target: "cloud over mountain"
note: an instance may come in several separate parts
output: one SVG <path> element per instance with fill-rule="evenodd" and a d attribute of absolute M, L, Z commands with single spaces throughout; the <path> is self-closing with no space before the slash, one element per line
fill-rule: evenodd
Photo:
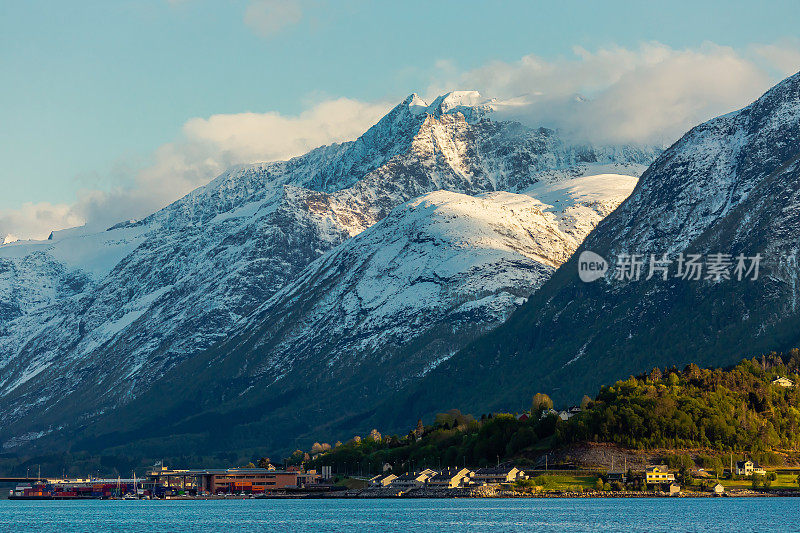
<path fill-rule="evenodd" d="M 439 62 L 440 79 L 436 79 L 429 89 L 429 94 L 439 94 L 444 87 L 468 87 L 507 102 L 500 109 L 501 114 L 530 124 L 551 126 L 595 142 L 646 142 L 671 143 L 691 127 L 714 116 L 740 108 L 761 94 L 777 80 L 800 69 L 800 41 L 783 41 L 768 45 L 754 45 L 743 51 L 707 42 L 696 49 L 674 49 L 656 42 L 643 44 L 637 49 L 609 47 L 592 52 L 580 47 L 573 48 L 574 56 L 550 61 L 530 54 L 515 62 L 494 61 L 475 69 L 462 72 L 446 61 Z"/>

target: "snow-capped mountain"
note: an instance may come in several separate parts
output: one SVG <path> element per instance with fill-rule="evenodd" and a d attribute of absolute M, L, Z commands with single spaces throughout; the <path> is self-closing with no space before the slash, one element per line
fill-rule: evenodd
<path fill-rule="evenodd" d="M 718 367 L 773 351 L 785 351 L 800 346 L 800 271 L 796 260 L 800 242 L 800 73 L 784 80 L 747 107 L 697 126 L 661 155 L 642 176 L 630 197 L 588 236 L 576 253 L 504 324 L 436 369 L 419 386 L 433 392 L 414 405 L 422 411 L 437 409 L 442 402 L 463 408 L 488 409 L 512 405 L 523 389 L 513 384 L 500 388 L 505 377 L 528 373 L 531 377 L 524 390 L 544 390 L 563 401 L 572 401 L 600 386 L 652 368 L 692 363 Z M 608 260 L 612 268 L 598 282 L 584 283 L 578 277 L 578 256 L 581 251 L 593 251 Z M 616 279 L 614 275 L 620 254 L 638 254 L 643 261 L 640 280 Z M 680 277 L 681 255 L 686 262 L 692 254 L 700 255 L 701 275 Z M 487 400 L 460 392 L 467 382 L 484 391 L 489 383 L 503 392 Z M 667 253 L 667 280 L 660 273 L 647 280 L 650 253 L 661 259 Z M 715 254 L 727 255 L 726 279 L 714 273 Z M 757 280 L 751 258 L 761 255 Z M 744 259 L 742 272 L 736 273 L 740 253 Z M 478 372 L 486 381 L 482 384 L 473 381 Z"/>
<path fill-rule="evenodd" d="M 207 445 L 208 437 L 184 433 L 214 412 L 214 430 L 238 435 L 236 446 L 287 446 L 286 435 L 302 438 L 320 428 L 369 411 L 388 391 L 400 391 L 417 381 L 477 336 L 497 326 L 565 261 L 591 227 L 627 196 L 637 180 L 628 176 L 604 175 L 569 179 L 530 188 L 549 200 L 546 204 L 526 194 L 495 192 L 472 196 L 440 190 L 402 204 L 378 223 L 314 261 L 296 278 L 230 332 L 226 341 L 170 370 L 146 396 L 114 412 L 94 427 L 101 441 L 125 429 L 131 434 L 130 420 L 147 421 L 133 431 L 137 439 L 149 439 L 154 429 Z"/>
<path fill-rule="evenodd" d="M 549 192 L 551 205 L 526 194 L 495 192 L 472 196 L 445 191 L 432 192 L 401 205 L 382 221 L 312 263 L 294 280 L 249 317 L 240 329 L 249 351 L 254 383 L 263 375 L 270 380 L 302 367 L 305 374 L 325 372 L 326 378 L 341 386 L 358 365 L 378 366 L 382 369 L 370 376 L 371 386 L 387 386 L 396 389 L 428 372 L 480 333 L 496 327 L 552 274 L 555 268 L 569 258 L 591 228 L 627 196 L 637 181 L 630 176 L 606 175 L 572 179 L 528 192 Z"/>
<path fill-rule="evenodd" d="M 55 232 L 48 241 L 11 243 L 0 247 L 0 407 L 7 418 L 0 437 L 9 448 L 62 427 L 76 428 L 144 393 L 168 371 L 226 338 L 235 327 L 293 280 L 315 259 L 386 217 L 398 205 L 432 191 L 444 190 L 471 196 L 493 191 L 523 192 L 535 187 L 555 187 L 564 180 L 603 172 L 636 175 L 658 154 L 658 148 L 630 146 L 595 147 L 567 142 L 553 131 L 491 120 L 492 104 L 475 93 L 463 92 L 442 96 L 429 105 L 413 94 L 355 141 L 323 147 L 291 160 L 238 167 L 143 220 L 124 222 L 97 234 L 78 230 Z M 575 246 L 587 228 L 609 211 L 600 199 L 596 205 L 577 206 L 563 218 L 565 241 Z"/>

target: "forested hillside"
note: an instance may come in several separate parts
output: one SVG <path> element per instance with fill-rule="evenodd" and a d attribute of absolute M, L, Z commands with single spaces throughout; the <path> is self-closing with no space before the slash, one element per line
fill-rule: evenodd
<path fill-rule="evenodd" d="M 609 442 L 636 449 L 670 449 L 705 448 L 710 453 L 746 452 L 754 456 L 793 461 L 800 446 L 800 390 L 795 386 L 786 387 L 772 382 L 781 376 L 796 384 L 800 379 L 800 351 L 795 349 L 786 355 L 775 354 L 741 362 L 730 369 L 702 369 L 693 363 L 683 368 L 658 369 L 602 388 L 593 400 L 585 396 L 580 412 L 567 420 L 560 418 L 547 394 L 536 393 L 529 409 L 521 413 L 493 413 L 475 417 L 456 410 L 438 414 L 431 425 L 419 424 L 406 435 L 382 436 L 377 429 L 364 438 L 357 436 L 346 443 L 316 443 L 308 453 L 298 450 L 289 460 L 296 462 L 307 460 L 314 466 L 327 465 L 364 471 L 378 471 L 386 462 L 404 470 L 426 466 L 487 465 L 509 460 L 532 465 L 545 452 L 583 442 Z"/>
<path fill-rule="evenodd" d="M 776 448 L 797 450 L 800 446 L 800 409 L 800 390 L 796 387 L 785 387 L 771 383 L 775 378 L 788 376 L 796 384 L 798 380 L 798 349 L 789 354 L 787 365 L 780 356 L 774 355 L 757 360 L 746 360 L 730 370 L 702 369 L 693 364 L 680 371 L 655 369 L 649 374 L 618 382 L 612 386 L 602 388 L 591 408 L 570 420 L 562 434 L 562 440 L 596 440 L 613 442 L 636 448 L 661 447 L 706 447 L 725 449 L 758 451 Z"/>

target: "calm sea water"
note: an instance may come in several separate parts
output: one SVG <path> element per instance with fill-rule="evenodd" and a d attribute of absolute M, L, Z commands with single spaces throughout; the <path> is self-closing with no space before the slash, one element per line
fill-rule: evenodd
<path fill-rule="evenodd" d="M 734 532 L 757 531 L 800 531 L 800 498 L 752 498 L 662 499 L 535 499 L 343 500 L 122 501 L 18 501 L 0 500 L 0 531 L 222 531 L 308 531 L 347 532 L 356 531 L 449 532 L 472 531 L 670 531 Z"/>

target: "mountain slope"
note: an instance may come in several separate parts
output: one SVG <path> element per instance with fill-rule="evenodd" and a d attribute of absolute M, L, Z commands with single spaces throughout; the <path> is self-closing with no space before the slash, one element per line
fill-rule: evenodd
<path fill-rule="evenodd" d="M 404 409 L 427 412 L 453 405 L 480 411 L 502 406 L 512 407 L 539 389 L 553 394 L 556 400 L 572 401 L 601 384 L 658 366 L 681 365 L 691 362 L 711 366 L 731 364 L 747 354 L 788 349 L 800 343 L 797 254 L 800 242 L 800 73 L 781 82 L 748 107 L 696 127 L 661 155 L 643 175 L 630 197 L 589 235 L 578 251 L 596 252 L 613 264 L 603 279 L 587 284 L 578 278 L 578 252 L 505 324 L 474 343 L 431 373 L 419 386 L 432 394 L 414 397 L 415 389 L 401 401 Z M 731 280 L 702 279 L 698 281 L 676 277 L 678 265 L 673 262 L 667 281 L 658 276 L 646 281 L 647 265 L 640 281 L 614 279 L 614 266 L 619 254 L 661 255 L 665 253 L 675 262 L 680 254 L 730 254 L 735 262 L 730 268 Z M 737 281 L 734 270 L 736 255 L 763 257 L 759 279 Z M 490 398 L 481 393 L 495 391 Z"/>
<path fill-rule="evenodd" d="M 384 368 L 374 379 L 395 390 L 429 371 L 480 332 L 497 326 L 571 255 L 589 231 L 627 196 L 637 180 L 626 176 L 604 175 L 567 180 L 554 184 L 538 184 L 527 191 L 551 196 L 546 204 L 531 196 L 500 192 L 473 197 L 442 191 L 426 194 L 393 211 L 386 219 L 309 266 L 299 277 L 249 317 L 242 329 L 251 330 L 269 325 L 256 342 L 248 333 L 249 349 L 267 373 L 283 374 L 306 361 L 324 362 L 330 381 L 342 382 L 340 360 L 345 368 L 362 365 L 366 359 L 377 359 Z"/>
<path fill-rule="evenodd" d="M 338 383 L 367 359 L 377 359 L 385 368 L 372 379 L 399 389 L 405 381 L 419 376 L 458 345 L 459 337 L 475 336 L 470 330 L 484 331 L 503 321 L 518 301 L 533 292 L 569 254 L 570 246 L 551 218 L 542 213 L 542 205 L 528 196 L 500 192 L 476 197 L 441 191 L 427 194 L 401 206 L 376 225 L 318 260 L 247 320 L 246 329 L 268 327 L 250 347 L 260 367 L 258 373 L 283 374 L 309 362 L 328 370 L 326 378 Z M 421 342 L 422 337 L 430 340 L 416 349 L 421 353 L 410 352 L 407 345 Z M 451 330 L 460 334 L 442 335 L 440 329 Z"/>
<path fill-rule="evenodd" d="M 491 121 L 491 105 L 473 93 L 450 93 L 428 105 L 414 94 L 401 103 L 356 141 L 319 148 L 293 160 L 237 167 L 143 220 L 125 222 L 98 233 L 76 230 L 54 233 L 52 240 L 0 246 L 0 371 L 0 408 L 6 416 L 0 439 L 8 449 L 67 426 L 79 427 L 144 393 L 172 369 L 226 338 L 230 330 L 294 279 L 313 260 L 387 216 L 397 205 L 432 191 L 445 190 L 471 195 L 500 190 L 519 192 L 533 186 L 600 172 L 638 174 L 659 151 L 652 147 L 622 146 L 598 147 L 568 143 L 551 130 L 530 129 L 516 123 Z"/>
<path fill-rule="evenodd" d="M 132 444 L 119 432 L 132 431 L 139 442 L 161 431 L 161 437 L 193 442 L 194 449 L 213 450 L 209 429 L 223 427 L 236 447 L 287 446 L 286 433 L 300 439 L 321 426 L 348 426 L 347 419 L 370 411 L 381 396 L 413 384 L 476 336 L 497 326 L 571 254 L 593 223 L 588 210 L 598 221 L 623 200 L 637 180 L 629 177 L 608 175 L 574 179 L 544 187 L 557 208 L 526 195 L 503 192 L 488 193 L 475 197 L 444 191 L 433 192 L 399 206 L 386 218 L 317 260 L 230 333 L 229 340 L 175 368 L 144 397 L 92 427 L 92 442 Z M 578 226 L 575 212 L 584 213 Z"/>

